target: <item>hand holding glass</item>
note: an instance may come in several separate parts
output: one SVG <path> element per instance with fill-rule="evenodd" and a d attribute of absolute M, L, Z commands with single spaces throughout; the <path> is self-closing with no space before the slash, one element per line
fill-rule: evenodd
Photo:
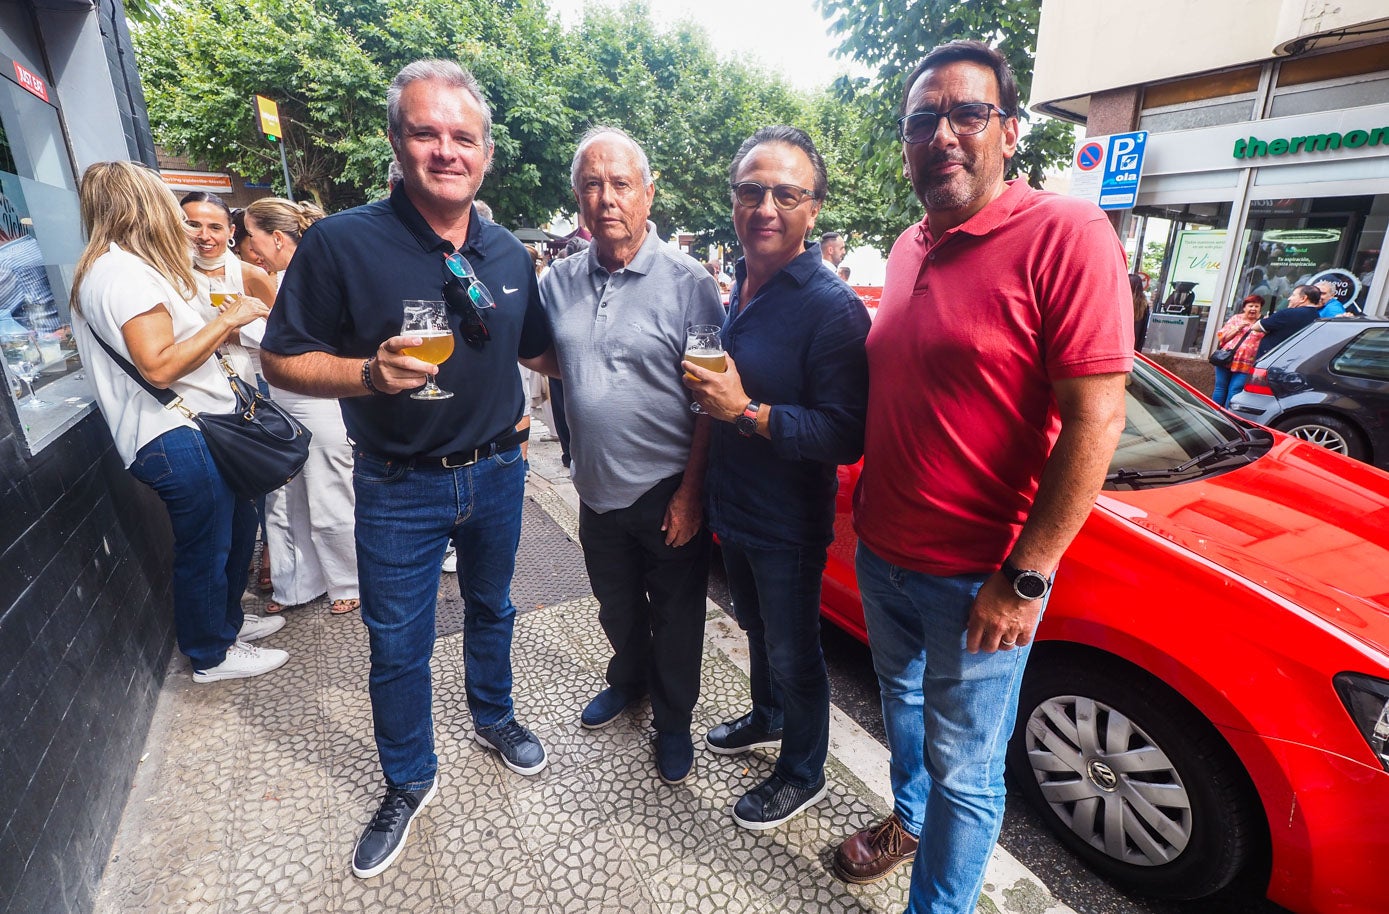
<path fill-rule="evenodd" d="M 722 373 L 727 370 L 726 356 L 720 337 L 720 328 L 715 325 L 692 325 L 687 330 L 687 339 L 684 356 L 685 360 L 711 371 Z M 704 412 L 697 401 L 690 404 L 691 411 L 698 413 Z M 686 373 L 686 377 L 695 380 L 694 376 Z"/>
<path fill-rule="evenodd" d="M 419 346 L 404 347 L 401 351 L 407 355 L 438 366 L 447 360 L 454 352 L 454 336 L 448 322 L 445 301 L 405 300 L 401 335 L 422 338 Z M 453 393 L 439 388 L 431 375 L 424 387 L 410 395 L 411 399 L 440 400 L 454 397 Z"/>

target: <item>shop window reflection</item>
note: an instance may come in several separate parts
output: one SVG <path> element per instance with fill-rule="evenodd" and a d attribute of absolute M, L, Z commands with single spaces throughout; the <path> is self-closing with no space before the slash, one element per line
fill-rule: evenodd
<path fill-rule="evenodd" d="M 1199 353 L 1211 312 L 1222 313 L 1223 301 L 1217 308 L 1218 280 L 1231 210 L 1230 202 L 1146 205 L 1135 209 L 1128 234 L 1130 263 L 1148 278 L 1147 292 L 1152 303 L 1144 349 L 1148 352 Z"/>

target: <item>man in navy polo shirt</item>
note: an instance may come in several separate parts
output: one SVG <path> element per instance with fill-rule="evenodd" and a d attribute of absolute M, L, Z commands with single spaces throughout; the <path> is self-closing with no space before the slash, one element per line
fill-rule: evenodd
<path fill-rule="evenodd" d="M 524 471 L 516 426 L 524 405 L 516 359 L 542 354 L 550 346 L 530 256 L 510 232 L 474 215 L 474 199 L 493 154 L 490 111 L 474 77 L 452 62 L 433 60 L 408 64 L 394 79 L 388 92 L 389 138 L 404 177 L 388 199 L 326 218 L 307 231 L 287 272 L 263 342 L 265 374 L 275 385 L 310 395 L 340 398 L 347 432 L 355 444 L 356 537 L 364 618 L 371 640 L 370 688 L 376 740 L 387 793 L 354 849 L 353 874 L 370 878 L 390 865 L 403 847 L 414 813 L 435 794 L 437 765 L 433 742 L 430 658 L 433 650 L 440 561 L 450 540 L 457 548 L 459 585 L 465 604 L 465 685 L 476 738 L 519 774 L 536 774 L 547 764 L 544 748 L 512 713 L 510 653 L 515 609 L 508 594 L 520 532 Z M 451 357 L 438 367 L 404 354 L 420 337 L 401 334 L 404 300 L 446 300 L 457 345 Z M 430 375 L 454 397 L 442 401 L 409 398 Z M 496 308 L 474 308 L 491 296 Z"/>
<path fill-rule="evenodd" d="M 827 192 L 826 165 L 808 135 L 793 126 L 763 127 L 741 144 L 730 169 L 734 228 L 744 251 L 721 336 L 728 355 L 727 372 L 717 374 L 685 361 L 686 381 L 704 410 L 715 420 L 705 489 L 708 523 L 719 537 L 735 614 L 749 641 L 752 712 L 707 731 L 706 744 L 714 754 L 738 754 L 754 748 L 781 745 L 774 773 L 734 804 L 734 822 L 753 831 L 776 827 L 826 796 L 824 766 L 828 750 L 829 684 L 819 638 L 820 582 L 833 532 L 837 465 L 856 462 L 862 451 L 868 382 L 865 344 L 871 319 L 857 294 L 822 264 L 819 244 L 805 244 Z"/>

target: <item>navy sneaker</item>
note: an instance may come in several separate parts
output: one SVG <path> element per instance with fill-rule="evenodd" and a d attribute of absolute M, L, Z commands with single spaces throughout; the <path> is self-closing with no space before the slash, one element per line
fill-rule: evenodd
<path fill-rule="evenodd" d="M 581 717 L 581 725 L 588 729 L 599 729 L 611 724 L 621 713 L 640 696 L 626 688 L 618 686 L 609 686 L 598 693 L 583 710 Z"/>
<path fill-rule="evenodd" d="M 762 830 L 777 827 L 826 797 L 828 789 L 823 772 L 816 786 L 809 788 L 801 788 L 790 785 L 777 774 L 773 774 L 746 794 L 734 805 L 733 818 L 738 825 L 751 830 Z"/>
<path fill-rule="evenodd" d="M 690 774 L 693 763 L 693 744 L 689 732 L 658 732 L 655 739 L 655 748 L 658 774 L 662 782 L 673 785 L 683 782 Z"/>
<path fill-rule="evenodd" d="M 707 747 L 716 754 L 733 755 L 759 748 L 778 747 L 782 739 L 782 729 L 768 731 L 753 724 L 754 714 L 750 713 L 735 720 L 720 724 L 707 732 L 705 739 Z"/>
<path fill-rule="evenodd" d="M 513 719 L 497 728 L 478 728 L 475 732 L 475 738 L 478 743 L 499 753 L 505 766 L 518 774 L 532 775 L 541 771 L 547 765 L 547 755 L 540 741 L 527 729 Z"/>
<path fill-rule="evenodd" d="M 358 840 L 354 853 L 352 867 L 353 874 L 360 878 L 370 878 L 380 873 L 392 864 L 403 849 L 415 814 L 435 795 L 438 776 L 427 788 L 416 790 L 397 789 L 389 787 L 376 813 Z"/>

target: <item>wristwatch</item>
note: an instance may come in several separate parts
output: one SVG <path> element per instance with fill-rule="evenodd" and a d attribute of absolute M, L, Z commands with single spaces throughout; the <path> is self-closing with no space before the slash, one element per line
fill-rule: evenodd
<path fill-rule="evenodd" d="M 751 399 L 741 415 L 735 418 L 735 426 L 739 434 L 745 437 L 751 437 L 757 435 L 757 426 L 758 414 L 761 404 L 757 401 Z"/>
<path fill-rule="evenodd" d="M 1015 593 L 1022 599 L 1031 601 L 1041 599 L 1047 595 L 1051 587 L 1051 580 L 1039 571 L 1027 569 L 1020 569 L 1013 565 L 1010 560 L 1006 559 L 1002 562 L 1001 571 L 1009 581 Z"/>

